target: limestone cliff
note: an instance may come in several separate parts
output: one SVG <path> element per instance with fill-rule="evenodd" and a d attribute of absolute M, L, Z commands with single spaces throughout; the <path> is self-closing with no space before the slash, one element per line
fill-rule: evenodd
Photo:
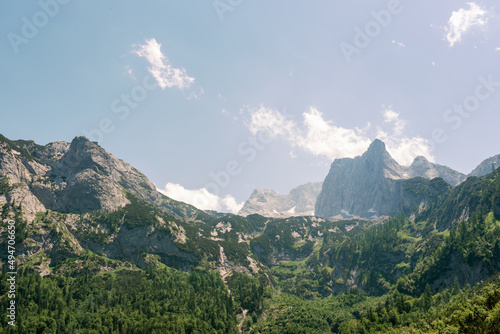
<path fill-rule="evenodd" d="M 14 201 L 18 204 L 22 204 L 26 218 L 32 219 L 36 213 L 48 209 L 59 212 L 74 213 L 82 213 L 100 210 L 111 211 L 124 206 L 129 203 L 126 194 L 131 193 L 139 198 L 158 205 L 168 212 L 177 216 L 186 216 L 195 215 L 197 211 L 194 207 L 170 199 L 158 192 L 155 186 L 146 176 L 130 165 L 107 152 L 100 146 L 84 137 L 76 137 L 71 143 L 61 142 L 50 143 L 44 146 L 38 145 L 31 141 L 13 141 L 1 136 L 0 141 L 0 179 L 9 184 L 12 189 L 0 195 L 0 205 L 5 203 Z"/>
<path fill-rule="evenodd" d="M 410 184 L 406 180 L 417 177 L 428 179 L 441 177 L 450 184 L 455 185 L 462 182 L 466 176 L 449 168 L 432 163 L 423 157 L 417 157 L 410 166 L 402 166 L 390 156 L 381 140 L 375 140 L 364 154 L 355 158 L 336 159 L 332 164 L 328 175 L 323 183 L 322 189 L 317 199 L 315 210 L 317 216 L 328 218 L 333 216 L 374 218 L 385 215 L 396 215 L 405 211 L 410 211 L 419 206 L 426 204 L 430 195 L 443 189 L 443 185 L 438 182 L 434 184 L 428 184 L 422 179 L 413 180 Z M 415 191 L 414 187 L 427 189 Z"/>

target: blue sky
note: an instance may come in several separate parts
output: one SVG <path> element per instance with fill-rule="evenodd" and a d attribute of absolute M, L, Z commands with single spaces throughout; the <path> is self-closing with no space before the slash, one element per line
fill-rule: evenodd
<path fill-rule="evenodd" d="M 110 1 L 43 0 L 0 3 L 1 36 L 0 91 L 2 118 L 0 133 L 12 139 L 32 139 L 41 144 L 87 135 L 113 154 L 137 167 L 168 195 L 207 208 L 234 212 L 256 187 L 274 189 L 284 194 L 301 183 L 323 180 L 333 159 L 360 155 L 374 138 L 381 138 L 398 161 L 407 165 L 418 154 L 467 174 L 484 159 L 500 152 L 498 134 L 500 95 L 500 13 L 495 1 L 303 1 L 218 0 L 214 1 Z"/>

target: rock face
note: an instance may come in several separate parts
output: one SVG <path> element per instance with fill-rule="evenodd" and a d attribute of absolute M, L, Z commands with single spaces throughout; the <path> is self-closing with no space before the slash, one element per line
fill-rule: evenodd
<path fill-rule="evenodd" d="M 22 204 L 25 213 L 28 219 L 38 212 L 48 209 L 59 212 L 74 213 L 82 213 L 100 210 L 111 211 L 130 203 L 125 193 L 130 193 L 146 201 L 160 205 L 172 213 L 184 214 L 190 209 L 188 205 L 183 205 L 160 194 L 152 182 L 135 168 L 107 152 L 98 145 L 84 137 L 76 137 L 71 143 L 61 142 L 56 142 L 41 146 L 36 144 L 32 141 L 12 141 L 2 136 L 0 136 L 0 179 L 10 185 L 12 189 L 5 193 L 0 195 L 0 205 L 13 200 L 18 204 Z"/>
<path fill-rule="evenodd" d="M 382 215 L 395 215 L 407 210 L 411 210 L 416 206 L 425 205 L 429 197 L 447 187 L 439 182 L 429 183 L 425 180 L 441 177 L 450 184 L 455 185 L 465 180 L 466 176 L 447 167 L 431 163 L 423 157 L 418 156 L 410 166 L 400 166 L 388 153 L 383 142 L 379 140 L 375 140 L 364 154 L 353 159 L 349 158 L 337 159 L 332 163 L 331 168 L 323 184 L 322 189 L 317 199 L 315 210 L 317 216 L 327 218 L 340 215 L 344 217 L 357 217 L 375 218 Z M 416 177 L 422 177 L 409 183 L 405 181 Z"/>
<path fill-rule="evenodd" d="M 124 189 L 133 193 L 141 198 L 148 197 L 147 193 L 155 192 L 155 187 L 146 177 L 131 166 L 113 156 L 96 144 L 83 137 L 76 137 L 71 144 L 58 142 L 40 146 L 32 142 L 20 141 L 16 142 L 4 140 L 0 147 L 0 176 L 8 179 L 11 184 L 20 186 L 22 192 L 26 194 L 26 199 L 21 203 L 26 204 L 32 200 L 29 191 L 40 203 L 29 205 L 30 211 L 42 211 L 46 208 L 54 211 L 79 213 L 100 210 L 111 210 L 128 204 Z"/>
<path fill-rule="evenodd" d="M 282 195 L 273 190 L 265 189 L 255 189 L 238 214 L 244 216 L 251 214 L 259 214 L 268 217 L 279 217 L 302 216 L 314 215 L 314 210 L 316 199 L 321 189 L 321 183 L 318 182 L 314 183 L 311 182 L 292 189 L 288 195 Z"/>
<path fill-rule="evenodd" d="M 495 169 L 499 168 L 500 166 L 500 154 L 495 156 L 494 156 L 485 160 L 474 169 L 468 176 L 475 176 L 480 177 L 490 173 Z"/>
<path fill-rule="evenodd" d="M 425 157 L 421 156 L 417 156 L 409 167 L 400 166 L 400 168 L 408 170 L 407 174 L 411 177 L 423 177 L 427 179 L 433 179 L 439 177 L 443 178 L 446 182 L 453 186 L 455 186 L 461 183 L 466 180 L 467 176 L 446 166 L 439 165 L 428 161 Z"/>

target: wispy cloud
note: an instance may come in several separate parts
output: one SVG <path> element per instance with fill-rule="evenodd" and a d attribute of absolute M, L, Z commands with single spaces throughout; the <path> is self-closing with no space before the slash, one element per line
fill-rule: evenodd
<path fill-rule="evenodd" d="M 284 136 L 289 135 L 294 129 L 294 122 L 286 119 L 285 115 L 274 109 L 262 106 L 255 110 L 250 109 L 250 121 L 248 125 L 250 131 L 254 136 L 260 131 L 265 131 L 271 136 L 275 138 L 280 135 Z"/>
<path fill-rule="evenodd" d="M 445 29 L 446 33 L 447 31 L 446 38 L 451 48 L 455 43 L 462 41 L 462 35 L 466 33 L 470 29 L 475 26 L 484 26 L 487 22 L 487 17 L 486 19 L 487 12 L 474 2 L 468 2 L 469 9 L 462 8 L 457 11 L 452 12 L 452 14 Z"/>
<path fill-rule="evenodd" d="M 236 199 L 233 196 L 229 195 L 223 198 L 211 193 L 205 188 L 192 190 L 184 188 L 182 185 L 173 183 L 167 183 L 164 189 L 157 189 L 163 194 L 175 200 L 190 204 L 202 210 L 212 210 L 222 212 L 226 212 L 237 213 L 245 203 L 238 203 Z"/>
<path fill-rule="evenodd" d="M 158 84 L 162 89 L 175 87 L 181 89 L 189 88 L 195 79 L 188 76 L 184 68 L 175 68 L 171 66 L 168 59 L 161 51 L 161 45 L 154 38 L 145 40 L 146 43 L 142 45 L 137 45 L 133 52 L 139 56 L 146 58 L 150 65 L 148 69 L 152 76 L 154 77 Z"/>
<path fill-rule="evenodd" d="M 132 68 L 131 69 L 130 65 L 126 65 L 124 68 L 124 70 L 123 74 L 133 79 L 134 80 L 136 80 L 136 77 L 134 76 Z"/>
<path fill-rule="evenodd" d="M 313 107 L 303 114 L 303 120 L 301 124 L 293 120 L 289 120 L 281 113 L 274 109 L 262 106 L 250 111 L 250 120 L 247 126 L 250 132 L 254 135 L 261 131 L 272 137 L 280 137 L 286 140 L 292 148 L 299 148 L 313 155 L 326 157 L 330 160 L 347 157 L 354 157 L 363 153 L 372 142 L 367 133 L 371 126 L 369 124 L 363 129 L 356 127 L 352 129 L 346 128 L 336 125 L 332 122 L 324 119 L 323 115 L 320 111 Z M 409 165 L 417 155 L 425 155 L 429 160 L 433 160 L 430 150 L 429 142 L 421 137 L 406 137 L 403 132 L 407 123 L 399 118 L 399 114 L 389 107 L 382 110 L 385 127 L 377 126 L 377 137 L 386 142 L 386 146 L 390 154 L 402 164 Z M 290 156 L 296 156 L 295 152 Z M 384 131 L 389 126 L 389 130 Z"/>
<path fill-rule="evenodd" d="M 401 135 L 406 125 L 406 122 L 400 119 L 399 118 L 399 113 L 395 112 L 390 105 L 387 109 L 384 105 L 383 107 L 382 114 L 384 118 L 384 122 L 387 123 L 392 123 L 394 126 L 393 130 L 396 135 Z"/>
<path fill-rule="evenodd" d="M 187 98 L 188 100 L 195 99 L 197 100 L 198 99 L 203 95 L 205 94 L 205 90 L 203 88 L 199 88 L 197 92 L 195 91 L 190 93 L 188 97 Z"/>

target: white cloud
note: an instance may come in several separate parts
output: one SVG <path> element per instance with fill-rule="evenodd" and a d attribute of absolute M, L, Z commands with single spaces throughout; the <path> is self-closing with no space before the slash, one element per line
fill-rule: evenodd
<path fill-rule="evenodd" d="M 275 137 L 281 137 L 288 141 L 292 148 L 299 148 L 314 155 L 326 157 L 330 160 L 347 157 L 354 157 L 364 153 L 372 141 L 367 134 L 371 124 L 362 129 L 356 127 L 352 129 L 340 127 L 325 119 L 320 111 L 313 107 L 303 114 L 303 120 L 302 124 L 289 120 L 282 114 L 276 110 L 269 108 L 261 107 L 255 110 L 250 110 L 250 123 L 246 125 L 254 136 L 260 131 L 266 131 L 268 135 Z M 384 131 L 381 127 L 377 127 L 377 137 L 384 141 L 389 152 L 399 163 L 406 165 L 410 164 L 417 155 L 425 155 L 429 160 L 433 160 L 430 150 L 429 142 L 421 137 L 405 137 L 403 134 L 406 124 L 392 108 L 388 107 L 382 110 L 384 124 L 390 125 L 390 131 Z M 290 153 L 292 157 L 296 157 L 298 153 L 294 150 Z"/>
<path fill-rule="evenodd" d="M 395 112 L 390 105 L 387 109 L 383 105 L 384 109 L 382 112 L 384 118 L 384 122 L 388 123 L 392 123 L 395 125 L 394 126 L 393 130 L 396 135 L 401 135 L 406 125 L 405 121 L 399 119 L 399 113 Z"/>
<path fill-rule="evenodd" d="M 167 183 L 164 189 L 157 189 L 162 193 L 167 196 L 173 199 L 193 205 L 198 208 L 204 210 L 216 210 L 219 206 L 219 197 L 209 192 L 204 188 L 196 190 L 189 190 L 184 188 L 181 184 Z"/>
<path fill-rule="evenodd" d="M 222 199 L 222 203 L 226 209 L 222 211 L 225 211 L 233 213 L 238 213 L 241 208 L 242 208 L 244 204 L 243 202 L 239 203 L 236 200 L 233 196 L 229 195 L 226 196 L 226 197 Z"/>
<path fill-rule="evenodd" d="M 469 29 L 475 26 L 482 26 L 486 25 L 487 21 L 486 14 L 488 13 L 478 5 L 473 2 L 468 2 L 469 9 L 462 8 L 457 11 L 452 12 L 452 14 L 445 29 L 447 33 L 446 38 L 448 42 L 451 48 L 455 43 L 462 41 L 462 35 L 466 33 Z"/>
<path fill-rule="evenodd" d="M 389 106 L 389 107 L 382 111 L 382 113 L 384 117 L 384 121 L 386 122 L 390 122 L 397 121 L 399 117 L 399 113 L 393 111 L 391 106 Z"/>
<path fill-rule="evenodd" d="M 181 184 L 167 183 L 164 189 L 158 189 L 159 192 L 175 200 L 190 204 L 202 210 L 212 210 L 222 212 L 226 212 L 237 213 L 245 203 L 238 203 L 233 196 L 229 195 L 223 198 L 211 193 L 205 188 L 192 190 L 184 188 Z"/>
<path fill-rule="evenodd" d="M 276 110 L 262 106 L 259 109 L 251 111 L 249 129 L 252 135 L 256 135 L 260 131 L 265 131 L 272 137 L 290 135 L 294 125 L 292 121 L 286 119 L 286 118 L 283 114 Z"/>
<path fill-rule="evenodd" d="M 324 120 L 322 114 L 316 108 L 312 107 L 307 112 L 303 113 L 303 125 L 301 129 L 295 121 L 287 119 L 285 115 L 274 109 L 261 106 L 261 107 L 255 110 L 250 110 L 250 121 L 248 127 L 252 135 L 256 135 L 259 132 L 265 132 L 270 138 L 282 137 L 289 141 L 292 147 L 297 147 L 315 155 L 326 157 L 331 160 L 342 157 L 353 157 L 364 152 L 369 145 L 371 141 L 362 135 L 363 130 L 356 129 L 354 130 L 335 126 L 332 122 Z M 296 153 L 292 151 L 291 156 L 296 158 Z"/>
<path fill-rule="evenodd" d="M 179 69 L 172 67 L 169 63 L 169 61 L 161 51 L 161 45 L 153 38 L 151 39 L 147 39 L 145 45 L 138 45 L 136 50 L 132 51 L 139 56 L 146 58 L 150 65 L 148 69 L 151 74 L 156 80 L 158 84 L 162 89 L 174 87 L 181 89 L 188 88 L 193 83 L 195 79 L 188 76 L 184 68 Z"/>
<path fill-rule="evenodd" d="M 496 49 L 495 47 L 495 51 L 500 51 L 500 47 L 497 47 Z"/>
<path fill-rule="evenodd" d="M 353 157 L 364 152 L 369 145 L 371 141 L 365 136 L 363 131 L 358 129 L 348 129 L 336 126 L 331 122 L 324 119 L 322 113 L 315 108 L 311 107 L 308 112 L 303 113 L 305 129 L 305 133 L 296 135 L 294 139 L 296 143 L 296 145 L 315 155 L 322 155 L 332 160 L 341 157 Z"/>

